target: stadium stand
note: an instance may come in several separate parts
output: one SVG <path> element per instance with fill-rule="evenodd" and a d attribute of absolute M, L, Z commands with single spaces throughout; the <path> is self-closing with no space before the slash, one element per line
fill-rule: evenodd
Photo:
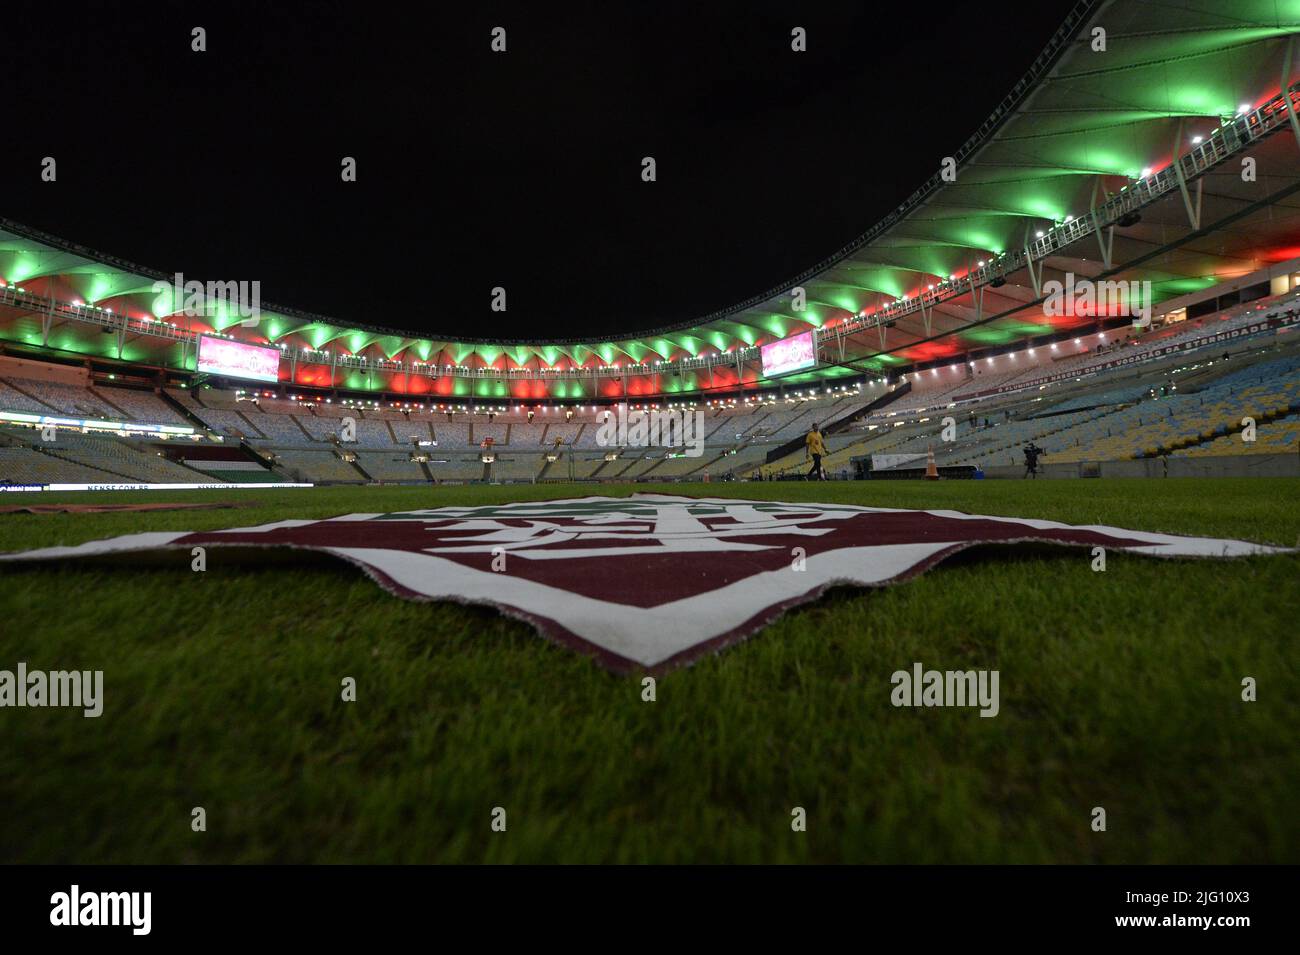
<path fill-rule="evenodd" d="M 1116 335 L 1115 340 L 1053 361 L 1051 348 L 1039 346 L 1041 360 L 1026 367 L 972 369 L 951 365 L 915 373 L 897 399 L 867 406 L 887 392 L 883 386 L 761 400 L 717 401 L 701 407 L 705 440 L 701 457 L 666 456 L 666 449 L 620 448 L 616 460 L 606 461 L 600 427 L 614 407 L 536 408 L 531 422 L 522 406 L 489 414 L 275 398 L 213 388 L 167 389 L 166 397 L 143 388 L 43 379 L 29 367 L 0 381 L 0 411 L 87 416 L 206 427 L 219 436 L 242 439 L 277 460 L 286 475 L 316 482 L 478 481 L 485 477 L 479 442 L 491 436 L 498 454 L 489 476 L 494 481 L 570 480 L 685 480 L 796 476 L 807 469 L 799 439 L 814 422 L 828 428 L 826 470 L 840 477 L 860 458 L 881 454 L 922 455 L 933 445 L 938 463 L 988 469 L 1020 465 L 1022 446 L 1031 441 L 1044 449 L 1047 463 L 1138 460 L 1159 455 L 1199 459 L 1293 451 L 1300 400 L 1300 348 L 1281 333 L 1197 349 L 1210 333 L 1230 332 L 1293 305 L 1289 297 L 1233 309 L 1141 335 Z M 3 479 L 54 480 L 71 473 L 163 483 L 216 473 L 224 480 L 267 480 L 267 470 L 170 461 L 137 436 L 67 433 L 46 449 L 34 445 L 21 429 L 8 435 Z M 935 441 L 940 419 L 952 416 L 957 440 Z M 1241 419 L 1248 415 L 1257 420 L 1257 441 L 1241 441 Z M 355 420 L 355 443 L 340 443 L 344 416 Z M 425 467 L 409 459 L 415 440 L 431 458 Z M 559 438 L 563 445 L 555 462 L 545 460 Z M 340 458 L 339 450 L 355 452 L 355 464 Z"/>
<path fill-rule="evenodd" d="M 180 389 L 168 389 L 167 394 L 178 403 L 189 410 L 200 421 L 204 423 L 213 433 L 224 436 L 250 439 L 266 437 L 249 420 L 233 407 L 234 397 L 230 396 L 230 407 L 210 407 L 202 403 L 188 392 Z M 210 391 L 201 392 L 209 396 L 210 400 L 214 400 L 212 396 L 223 393 Z"/>
<path fill-rule="evenodd" d="M 109 436 L 81 434 L 68 431 L 59 431 L 56 441 L 44 445 L 49 453 L 123 477 L 146 483 L 191 482 L 199 479 L 193 470 L 169 460 L 156 451 L 152 452 L 123 440 Z"/>
<path fill-rule="evenodd" d="M 375 480 L 385 482 L 418 482 L 427 483 L 428 479 L 425 473 L 418 463 L 411 460 L 409 452 L 394 452 L 360 451 L 358 455 L 358 462 L 363 470 Z"/>
<path fill-rule="evenodd" d="M 546 425 L 534 423 L 512 423 L 510 426 L 509 445 L 512 449 L 531 449 L 535 450 L 541 447 Z"/>
<path fill-rule="evenodd" d="M 553 422 L 545 425 L 540 447 L 544 450 L 551 450 L 558 446 L 593 449 L 597 447 L 594 437 L 597 426 L 594 422 L 590 424 L 575 422 Z"/>
<path fill-rule="evenodd" d="M 923 454 L 933 446 L 939 465 L 968 465 L 982 468 L 1023 466 L 1021 448 L 1031 441 L 1046 451 L 1045 461 L 1063 463 L 1127 460 L 1166 454 L 1202 458 L 1229 447 L 1234 455 L 1295 451 L 1291 414 L 1300 407 L 1300 344 L 1248 346 L 1227 361 L 1212 355 L 1191 361 L 1180 355 L 1146 366 L 1126 367 L 1066 384 L 1054 399 L 1044 399 L 1038 390 L 1014 392 L 984 404 L 951 410 L 957 438 L 951 442 L 940 441 L 941 414 L 933 410 L 908 418 L 881 421 L 873 415 L 826 439 L 829 452 L 822 465 L 837 474 L 855 458 L 878 454 Z M 800 448 L 763 467 L 764 474 L 791 477 L 808 468 Z M 762 444 L 739 449 L 734 472 L 744 478 Z M 1240 440 L 1241 419 L 1248 415 L 1261 422 L 1258 439 L 1252 446 Z M 1118 385 L 1111 379 L 1122 376 L 1127 379 Z"/>
<path fill-rule="evenodd" d="M 482 479 L 484 472 L 484 464 L 478 456 L 456 456 L 447 458 L 431 458 L 428 464 L 429 470 L 435 481 L 470 481 Z"/>
<path fill-rule="evenodd" d="M 94 391 L 121 411 L 127 420 L 137 422 L 178 425 L 189 425 L 192 423 L 181 416 L 168 404 L 152 392 L 120 388 L 111 388 L 96 387 Z"/>
<path fill-rule="evenodd" d="M 309 436 L 309 441 L 330 444 L 340 439 L 343 427 L 342 419 L 331 417 L 318 417 L 307 414 L 296 414 L 290 416 L 300 429 Z M 356 429 L 356 443 L 362 444 L 362 423 L 365 419 L 353 418 Z M 387 429 L 375 422 L 366 422 L 370 425 L 381 427 L 387 435 Z M 286 431 L 291 435 L 293 430 L 286 425 Z M 383 444 L 391 445 L 390 437 Z"/>
<path fill-rule="evenodd" d="M 470 444 L 479 445 L 485 440 L 490 439 L 497 445 L 507 444 L 509 424 L 496 420 L 489 421 L 483 420 L 476 420 L 471 423 L 471 431 Z"/>
<path fill-rule="evenodd" d="M 47 381 L 31 379 L 10 379 L 9 384 L 11 388 L 24 394 L 57 413 L 114 421 L 122 419 L 122 412 L 109 404 L 89 389 Z"/>
<path fill-rule="evenodd" d="M 1240 433 L 1219 435 L 1211 440 L 1191 447 L 1174 450 L 1171 454 L 1178 457 L 1204 457 L 1280 453 L 1295 453 L 1300 447 L 1300 414 L 1291 414 L 1282 418 L 1258 425 L 1255 443 L 1244 441 Z"/>
<path fill-rule="evenodd" d="M 295 416 L 283 413 L 268 413 L 253 409 L 242 410 L 238 413 L 259 432 L 265 436 L 264 440 L 252 440 L 256 444 L 264 444 L 269 447 L 292 446 L 310 447 L 314 443 L 312 438 Z"/>
<path fill-rule="evenodd" d="M 273 455 L 277 466 L 293 479 L 316 483 L 360 483 L 364 481 L 363 475 L 349 463 L 339 458 L 335 452 L 327 450 L 314 451 L 284 448 L 276 450 Z"/>
<path fill-rule="evenodd" d="M 122 481 L 119 476 L 21 446 L 0 446 L 0 483 L 23 484 L 73 483 L 114 483 Z"/>
<path fill-rule="evenodd" d="M 351 412 L 361 412 L 367 419 L 371 419 L 400 422 L 406 421 L 408 416 L 402 410 L 394 408 L 351 408 L 346 405 L 335 405 L 334 408 L 341 414 Z"/>
<path fill-rule="evenodd" d="M 47 415 L 55 413 L 56 409 L 44 404 L 6 381 L 0 380 L 0 409 L 4 410 L 35 414 Z"/>
<path fill-rule="evenodd" d="M 197 481 L 200 477 L 193 470 L 162 457 L 160 453 L 107 434 L 83 434 L 74 430 L 60 429 L 55 433 L 53 441 L 40 440 L 39 432 L 5 428 L 0 432 L 9 448 L 30 450 L 34 455 L 15 455 L 13 460 L 23 462 L 25 480 L 36 479 L 40 482 L 68 481 L 121 482 L 125 479 L 143 483 L 181 483 Z M 75 465 L 91 477 L 68 477 L 69 471 L 57 462 Z M 0 470 L 0 479 L 17 480 Z"/>
<path fill-rule="evenodd" d="M 1260 417 L 1281 413 L 1300 403 L 1300 359 L 1290 356 L 1233 370 L 1195 391 L 1159 396 L 1091 415 L 1087 420 L 1046 435 L 1042 444 L 1051 459 L 1062 463 L 1086 460 L 1110 460 L 1148 456 L 1183 445 L 1210 441 L 1240 427 L 1243 416 Z"/>
<path fill-rule="evenodd" d="M 284 476 L 274 472 L 252 461 L 241 461 L 201 459 L 197 460 L 185 460 L 184 463 L 214 481 L 225 483 L 257 483 L 280 482 L 287 480 Z"/>
<path fill-rule="evenodd" d="M 430 422 L 413 416 L 408 420 L 386 422 L 394 437 L 395 445 L 405 448 L 412 447 L 413 441 L 432 442 L 436 439 Z"/>
<path fill-rule="evenodd" d="M 505 454 L 498 453 L 491 469 L 491 476 L 493 480 L 506 481 L 531 481 L 536 477 L 545 461 L 543 456 L 535 453 L 527 454 L 521 453 L 517 454 L 513 453 Z"/>
<path fill-rule="evenodd" d="M 434 435 L 440 446 L 451 448 L 468 448 L 472 446 L 470 438 L 470 427 L 468 421 L 452 419 L 433 423 Z"/>

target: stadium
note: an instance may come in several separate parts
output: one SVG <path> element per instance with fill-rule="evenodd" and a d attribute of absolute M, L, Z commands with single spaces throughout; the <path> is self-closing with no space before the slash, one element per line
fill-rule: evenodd
<path fill-rule="evenodd" d="M 1298 861 L 1295 614 L 1300 604 L 1300 5 L 1079 2 L 1011 90 L 987 90 L 988 119 L 951 155 L 907 173 L 895 208 L 848 244 L 722 311 L 587 337 L 489 337 L 491 311 L 433 335 L 414 320 L 359 323 L 259 299 L 255 285 L 199 281 L 6 218 L 0 224 L 0 595 L 5 669 L 103 671 L 102 716 L 53 709 L 7 710 L 0 790 L 21 827 L 5 827 L 6 863 L 510 862 L 1243 863 Z M 929 670 L 995 677 L 986 712 L 920 697 Z M 915 667 L 915 705 L 890 698 Z"/>

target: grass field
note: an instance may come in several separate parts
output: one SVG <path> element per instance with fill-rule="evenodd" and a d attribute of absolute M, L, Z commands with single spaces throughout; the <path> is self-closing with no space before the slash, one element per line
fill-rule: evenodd
<path fill-rule="evenodd" d="M 224 559 L 210 551 L 207 573 L 191 573 L 188 554 L 104 563 L 0 567 L 0 668 L 103 669 L 106 712 L 97 720 L 68 709 L 0 709 L 0 860 L 8 862 L 761 862 L 1300 862 L 1300 697 L 1300 556 L 1220 562 L 1168 561 L 1109 553 L 1106 573 L 1093 573 L 1086 549 L 1001 550 L 966 554 L 909 583 L 879 591 L 835 590 L 736 647 L 660 678 L 656 703 L 642 703 L 639 677 L 613 675 L 490 610 L 400 601 L 353 568 L 326 558 Z M 1300 484 L 1290 479 L 1227 480 L 641 485 L 639 491 L 955 509 L 1295 545 L 1300 537 Z M 143 530 L 202 529 L 450 504 L 630 493 L 633 487 L 326 488 L 307 490 L 40 496 L 39 501 L 231 500 L 252 505 L 236 510 L 117 515 L 0 515 L 0 551 L 72 543 Z M 889 674 L 916 661 L 940 669 L 992 668 L 1001 671 L 1001 715 L 985 720 L 969 709 L 894 709 Z M 342 677 L 357 679 L 357 703 L 339 701 Z M 1241 679 L 1257 679 L 1259 702 L 1241 702 Z M 791 832 L 792 807 L 808 810 L 807 832 Z M 507 809 L 508 831 L 489 830 L 494 806 Z M 193 806 L 206 808 L 207 832 L 190 831 Z M 1090 829 L 1094 806 L 1106 808 L 1107 832 Z"/>

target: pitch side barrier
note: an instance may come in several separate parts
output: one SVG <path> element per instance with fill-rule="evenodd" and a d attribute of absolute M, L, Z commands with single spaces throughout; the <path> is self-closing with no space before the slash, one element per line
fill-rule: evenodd
<path fill-rule="evenodd" d="M 287 488 L 310 488 L 316 485 L 308 483 L 270 482 L 264 483 L 61 483 L 37 484 L 0 484 L 0 492 L 81 491 L 154 491 L 177 490 L 231 490 L 250 489 L 257 490 Z"/>
<path fill-rule="evenodd" d="M 926 478 L 926 467 L 898 467 L 883 469 L 874 469 L 871 455 L 851 457 L 850 463 L 857 480 L 917 480 Z M 937 468 L 940 479 L 977 479 L 982 477 L 984 473 L 972 465 L 944 465 Z M 924 459 L 925 454 L 917 456 Z"/>
<path fill-rule="evenodd" d="M 1143 459 L 1057 463 L 1040 461 L 1038 475 L 1040 479 L 1148 478 L 1153 479 L 1267 477 L 1300 477 L 1300 456 L 1293 452 L 1245 455 L 1233 455 L 1190 457 L 1161 456 Z M 993 465 L 984 469 L 986 479 L 1024 479 L 1025 465 Z"/>

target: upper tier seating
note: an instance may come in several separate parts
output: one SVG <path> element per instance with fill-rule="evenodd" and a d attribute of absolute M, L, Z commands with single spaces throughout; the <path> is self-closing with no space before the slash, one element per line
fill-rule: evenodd
<path fill-rule="evenodd" d="M 115 421 L 122 419 L 122 412 L 112 406 L 88 388 L 31 379 L 10 379 L 9 383 L 13 389 L 24 392 L 55 413 L 80 418 L 88 418 Z M 46 414 L 52 413 L 47 409 Z"/>
<path fill-rule="evenodd" d="M 121 409 L 125 414 L 125 419 L 132 422 L 192 426 L 192 422 L 184 418 L 162 399 L 152 392 L 122 388 L 108 388 L 97 386 L 95 391 L 114 406 Z"/>
<path fill-rule="evenodd" d="M 8 382 L 0 380 L 0 410 L 42 415 L 50 415 L 58 413 L 55 409 L 39 401 Z"/>
<path fill-rule="evenodd" d="M 359 451 L 357 457 L 361 468 L 375 480 L 389 482 L 424 482 L 428 480 L 419 464 L 410 460 L 410 452 Z"/>

